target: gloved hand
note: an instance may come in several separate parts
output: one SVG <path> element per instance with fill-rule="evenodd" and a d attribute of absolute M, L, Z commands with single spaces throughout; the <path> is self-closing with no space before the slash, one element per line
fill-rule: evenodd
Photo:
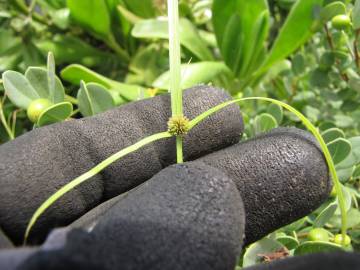
<path fill-rule="evenodd" d="M 36 129 L 10 142 L 0 146 L 0 226 L 12 241 L 18 245 L 22 243 L 26 227 L 35 210 L 51 195 L 67 183 L 118 151 L 137 142 L 145 137 L 167 130 L 167 122 L 171 114 L 169 94 L 131 103 L 96 116 L 52 125 Z M 125 192 L 149 179 L 163 168 L 175 162 L 175 140 L 171 137 L 148 145 L 138 151 L 126 156 L 63 197 L 44 213 L 32 229 L 28 242 L 32 244 L 40 244 L 51 229 L 69 224 L 100 203 Z M 190 160 L 238 142 L 243 131 L 243 124 L 238 105 L 234 105 L 210 117 L 190 131 L 184 141 L 184 159 Z M 184 91 L 184 113 L 191 119 L 214 106 L 231 98 L 225 91 L 209 87 L 201 86 Z"/>
<path fill-rule="evenodd" d="M 147 181 L 124 195 L 120 195 L 100 205 L 86 214 L 67 228 L 53 231 L 43 245 L 39 247 L 8 250 L 0 252 L 0 268 L 11 269 L 140 269 L 234 269 L 237 257 L 240 253 L 243 244 L 248 244 L 263 237 L 267 234 L 311 212 L 325 200 L 331 189 L 327 167 L 322 154 L 314 139 L 308 133 L 295 129 L 287 129 L 281 128 L 258 137 L 223 149 L 182 165 L 173 165 L 164 169 Z M 196 157 L 234 143 L 242 131 L 241 117 L 236 106 L 228 110 L 225 115 L 216 114 L 219 118 L 207 119 L 208 130 L 204 131 L 204 127 L 193 131 L 193 136 L 188 138 L 190 157 Z M 118 164 L 114 164 L 113 168 L 100 176 L 116 186 L 122 186 L 124 179 L 133 180 Z M 168 165 L 174 158 L 174 152 L 168 154 L 173 142 L 166 142 L 156 147 L 151 147 L 145 152 L 148 156 L 154 152 L 163 158 L 161 164 Z M 146 164 L 129 159 L 122 162 L 132 171 L 132 166 L 141 171 Z M 69 198 L 74 198 L 74 205 L 69 204 L 70 209 L 77 209 L 78 195 L 74 191 L 69 193 Z M 50 216 L 43 219 L 56 221 L 55 207 Z M 218 133 L 216 137 L 210 136 L 214 124 Z M 137 159 L 152 160 L 145 156 L 134 155 Z M 49 221 L 45 227 L 46 231 L 52 228 Z M 47 235 L 39 229 L 35 235 Z M 46 161 L 46 154 L 50 152 L 44 152 L 41 159 Z M 226 127 L 225 131 L 217 129 L 220 125 Z M 96 117 L 87 119 L 90 124 Z M 57 156 L 61 156 L 67 151 L 63 150 Z M 217 92 L 209 89 L 206 93 Z M 38 141 L 33 137 L 34 146 Z M 134 186 L 140 184 L 137 179 Z M 90 188 L 81 190 L 85 193 Z M 63 164 L 60 162 L 52 168 Z M 59 202 L 57 210 L 62 207 Z"/>

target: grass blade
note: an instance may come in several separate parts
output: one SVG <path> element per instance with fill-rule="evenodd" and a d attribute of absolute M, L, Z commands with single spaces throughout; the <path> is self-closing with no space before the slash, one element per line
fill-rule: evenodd
<path fill-rule="evenodd" d="M 244 101 L 258 100 L 271 102 L 280 106 L 286 109 L 296 115 L 302 122 L 306 127 L 312 133 L 319 143 L 324 155 L 337 193 L 341 214 L 342 226 L 341 230 L 344 240 L 347 228 L 347 217 L 346 210 L 345 201 L 341 186 L 335 167 L 334 162 L 332 158 L 328 148 L 324 140 L 316 127 L 300 112 L 291 106 L 283 102 L 274 99 L 263 97 L 249 97 L 247 98 L 242 98 L 233 100 L 220 104 L 201 114 L 191 121 L 189 127 L 190 129 L 194 127 L 206 118 L 216 112 L 232 104 L 237 103 Z"/>
<path fill-rule="evenodd" d="M 26 229 L 24 240 L 24 245 L 27 240 L 31 230 L 41 215 L 53 204 L 60 198 L 68 192 L 75 188 L 77 186 L 94 176 L 114 162 L 127 155 L 137 150 L 150 143 L 164 138 L 168 138 L 172 136 L 169 132 L 163 132 L 162 133 L 158 133 L 145 138 L 134 144 L 126 148 L 125 148 L 106 159 L 90 170 L 76 178 L 64 186 L 52 195 L 36 210 L 31 219 Z"/>

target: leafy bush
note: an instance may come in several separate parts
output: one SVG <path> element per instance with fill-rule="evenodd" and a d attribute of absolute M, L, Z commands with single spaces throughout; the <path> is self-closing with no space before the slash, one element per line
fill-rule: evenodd
<path fill-rule="evenodd" d="M 360 213 L 358 207 L 360 195 L 360 57 L 358 45 L 360 38 L 360 1 L 306 0 L 227 0 L 182 0 L 180 4 L 180 42 L 182 47 L 181 62 L 181 87 L 185 88 L 201 83 L 208 83 L 225 88 L 236 98 L 262 96 L 283 101 L 301 112 L 318 127 L 331 154 L 343 188 L 348 221 L 347 228 L 351 241 L 346 240 L 346 249 L 360 250 Z M 28 3 L 21 0 L 0 1 L 0 70 L 2 74 L 0 117 L 2 124 L 0 131 L 0 141 L 4 142 L 34 128 L 67 119 L 93 115 L 128 102 L 165 93 L 170 86 L 168 42 L 169 36 L 165 0 L 39 0 Z M 332 195 L 325 204 L 309 216 L 276 232 L 246 249 L 239 265 L 246 266 L 265 260 L 259 254 L 282 256 L 302 254 L 322 250 L 339 250 L 341 219 L 336 194 Z M 254 100 L 252 104 L 244 103 L 241 108 L 245 112 L 246 136 L 250 137 L 281 125 L 294 125 L 303 127 L 299 119 L 275 104 L 270 105 Z"/>

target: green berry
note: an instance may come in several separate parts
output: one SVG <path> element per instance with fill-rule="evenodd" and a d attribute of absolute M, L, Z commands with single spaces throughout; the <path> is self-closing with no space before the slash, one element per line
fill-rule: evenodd
<path fill-rule="evenodd" d="M 334 239 L 334 242 L 339 245 L 343 245 L 343 239 L 342 234 L 337 234 Z M 345 239 L 344 244 L 345 246 L 349 246 L 351 243 L 351 238 L 347 235 L 345 235 Z"/>
<path fill-rule="evenodd" d="M 336 29 L 340 30 L 344 30 L 345 29 L 351 25 L 351 20 L 349 16 L 345 15 L 338 15 L 334 17 L 333 16 L 332 22 L 332 26 Z"/>
<path fill-rule="evenodd" d="M 326 230 L 322 228 L 316 228 L 312 230 L 311 230 L 308 235 L 308 240 L 311 241 L 319 241 L 328 242 L 329 240 L 329 232 Z"/>
<path fill-rule="evenodd" d="M 38 120 L 43 111 L 44 111 L 52 105 L 51 101 L 47 99 L 39 99 L 32 101 L 27 109 L 27 115 L 31 122 L 36 123 Z"/>

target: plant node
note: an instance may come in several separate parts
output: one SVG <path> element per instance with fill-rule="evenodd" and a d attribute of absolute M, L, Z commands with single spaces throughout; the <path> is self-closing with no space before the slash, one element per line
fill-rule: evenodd
<path fill-rule="evenodd" d="M 189 130 L 189 122 L 190 122 L 188 118 L 182 115 L 178 115 L 170 118 L 168 122 L 168 132 L 173 135 L 178 136 L 182 136 L 186 134 Z"/>

